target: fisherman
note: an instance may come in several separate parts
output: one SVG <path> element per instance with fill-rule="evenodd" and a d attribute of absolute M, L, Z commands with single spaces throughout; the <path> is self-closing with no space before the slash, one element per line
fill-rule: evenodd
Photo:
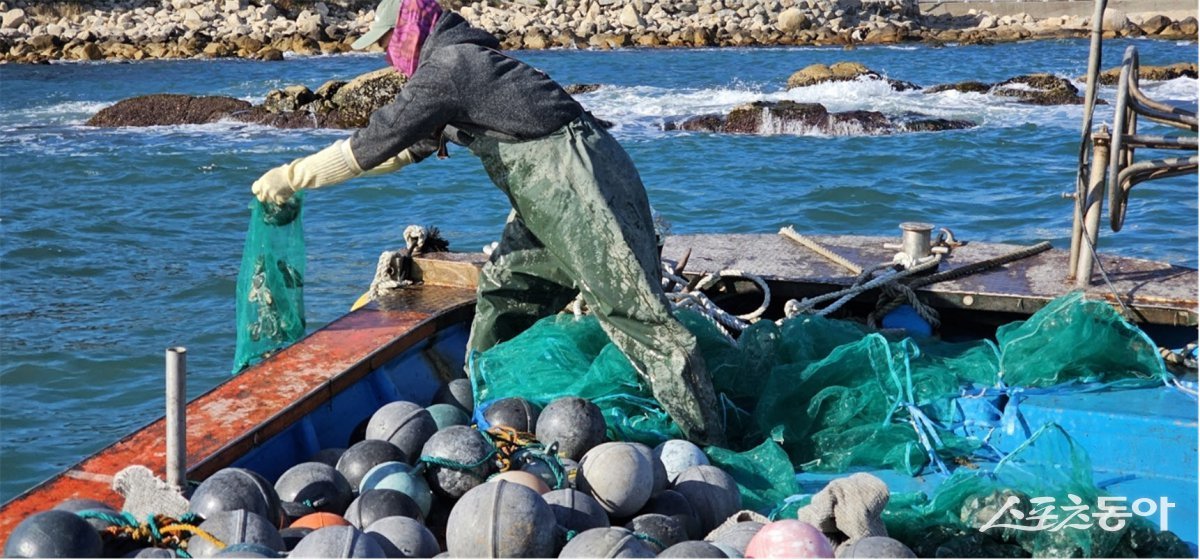
<path fill-rule="evenodd" d="M 468 357 L 514 337 L 540 319 L 560 311 L 580 293 L 608 335 L 650 385 L 653 394 L 690 440 L 719 445 L 724 439 L 712 386 L 694 336 L 674 318 L 663 293 L 657 244 L 647 195 L 632 161 L 611 135 L 567 93 L 544 73 L 498 51 L 499 42 L 489 34 L 471 26 L 455 12 L 443 12 L 435 0 L 383 0 L 371 31 L 354 44 L 358 49 L 374 43 L 390 30 L 379 22 L 395 21 L 387 47 L 387 61 L 408 80 L 394 101 L 373 113 L 366 127 L 320 151 L 269 171 L 253 184 L 253 192 L 261 202 L 284 203 L 299 190 L 324 187 L 363 175 L 394 171 L 433 155 L 445 158 L 447 141 L 465 146 L 481 160 L 489 176 L 511 202 L 512 210 L 499 243 L 480 273 L 476 312 L 468 343 Z"/>

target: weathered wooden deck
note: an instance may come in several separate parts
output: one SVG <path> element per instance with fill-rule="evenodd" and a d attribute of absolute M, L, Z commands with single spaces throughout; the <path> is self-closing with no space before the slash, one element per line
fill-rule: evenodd
<path fill-rule="evenodd" d="M 819 294 L 851 285 L 855 275 L 812 250 L 779 235 L 765 234 L 722 234 L 718 235 L 685 235 L 669 237 L 664 248 L 664 258 L 675 260 L 692 250 L 685 272 L 696 274 L 732 269 L 760 276 L 782 287 L 784 297 Z M 1072 290 L 1075 286 L 1065 278 L 1069 253 L 1061 248 L 1050 250 L 992 270 L 934 284 L 915 290 L 926 302 L 940 308 L 1025 313 L 1032 313 L 1051 300 Z M 1107 273 L 1112 289 L 1096 274 L 1086 296 L 1116 303 L 1118 296 L 1139 323 L 1190 326 L 1197 324 L 1197 270 L 1157 262 L 1101 254 L 1100 262 Z M 834 235 L 808 236 L 841 256 L 864 268 L 892 260 L 895 250 L 883 248 L 884 243 L 898 243 L 897 238 Z M 940 266 L 939 271 L 945 271 L 1014 252 L 1023 246 L 972 241 L 952 252 Z"/>

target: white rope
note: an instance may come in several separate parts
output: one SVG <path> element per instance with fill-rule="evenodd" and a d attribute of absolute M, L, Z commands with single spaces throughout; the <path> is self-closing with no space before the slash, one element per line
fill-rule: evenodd
<path fill-rule="evenodd" d="M 937 267 L 941 260 L 941 255 L 937 254 L 927 258 L 918 264 L 909 268 L 895 270 L 896 263 L 885 263 L 863 272 L 850 287 L 816 297 L 799 300 L 789 300 L 784 306 L 786 318 L 791 318 L 803 314 L 813 314 L 819 316 L 828 315 L 864 292 L 886 285 L 899 284 L 900 279 Z M 894 269 L 890 272 L 885 273 L 871 280 L 863 281 L 875 272 L 884 269 Z M 819 310 L 815 310 L 817 305 L 830 300 L 836 301 Z"/>
<path fill-rule="evenodd" d="M 722 333 L 732 339 L 731 331 L 740 332 L 756 321 L 767 311 L 771 301 L 769 285 L 760 277 L 737 270 L 726 270 L 706 274 L 689 287 L 690 281 L 679 274 L 668 263 L 662 262 L 663 287 L 667 298 L 674 308 L 688 308 L 699 312 L 719 328 Z M 753 311 L 740 315 L 734 315 L 721 308 L 702 291 L 716 286 L 722 279 L 746 279 L 756 284 L 764 294 L 763 302 Z"/>

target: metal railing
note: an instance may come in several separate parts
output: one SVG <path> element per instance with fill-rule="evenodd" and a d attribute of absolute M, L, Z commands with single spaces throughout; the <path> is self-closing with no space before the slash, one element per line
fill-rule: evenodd
<path fill-rule="evenodd" d="M 1111 229 L 1119 232 L 1124 224 L 1129 195 L 1133 186 L 1142 182 L 1197 172 L 1200 159 L 1195 153 L 1198 147 L 1197 136 L 1144 135 L 1136 133 L 1139 117 L 1161 124 L 1195 133 L 1198 129 L 1196 113 L 1152 100 L 1141 91 L 1139 85 L 1139 63 L 1136 47 L 1130 45 L 1125 52 L 1119 77 L 1112 130 L 1103 124 L 1095 133 L 1091 129 L 1101 50 L 1102 18 L 1106 0 L 1096 0 L 1085 100 L 1085 112 L 1077 175 L 1068 278 L 1079 287 L 1089 287 L 1096 262 L 1096 252 L 1103 201 L 1107 192 Z M 1182 150 L 1194 152 L 1189 156 L 1134 161 L 1134 154 L 1137 149 Z"/>

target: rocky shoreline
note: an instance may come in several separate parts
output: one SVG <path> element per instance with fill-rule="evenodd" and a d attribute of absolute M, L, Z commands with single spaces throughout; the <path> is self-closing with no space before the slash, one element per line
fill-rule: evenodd
<path fill-rule="evenodd" d="M 1062 16 L 1037 19 L 1027 14 L 997 17 L 981 11 L 958 17 L 921 15 L 915 0 L 517 0 L 444 3 L 476 25 L 496 35 L 507 49 L 820 45 L 891 44 L 910 41 L 976 44 L 1043 38 L 1085 37 L 1090 29 L 1089 17 Z M 352 0 L 60 0 L 56 3 L 31 0 L 0 0 L 0 61 L 34 63 L 61 60 L 124 60 L 234 57 L 280 61 L 286 52 L 301 55 L 347 52 L 352 42 L 366 31 L 374 17 L 374 1 Z M 1103 23 L 1108 36 L 1145 36 L 1175 40 L 1197 40 L 1197 21 L 1194 15 L 1175 19 L 1159 14 L 1126 14 L 1109 10 Z"/>

